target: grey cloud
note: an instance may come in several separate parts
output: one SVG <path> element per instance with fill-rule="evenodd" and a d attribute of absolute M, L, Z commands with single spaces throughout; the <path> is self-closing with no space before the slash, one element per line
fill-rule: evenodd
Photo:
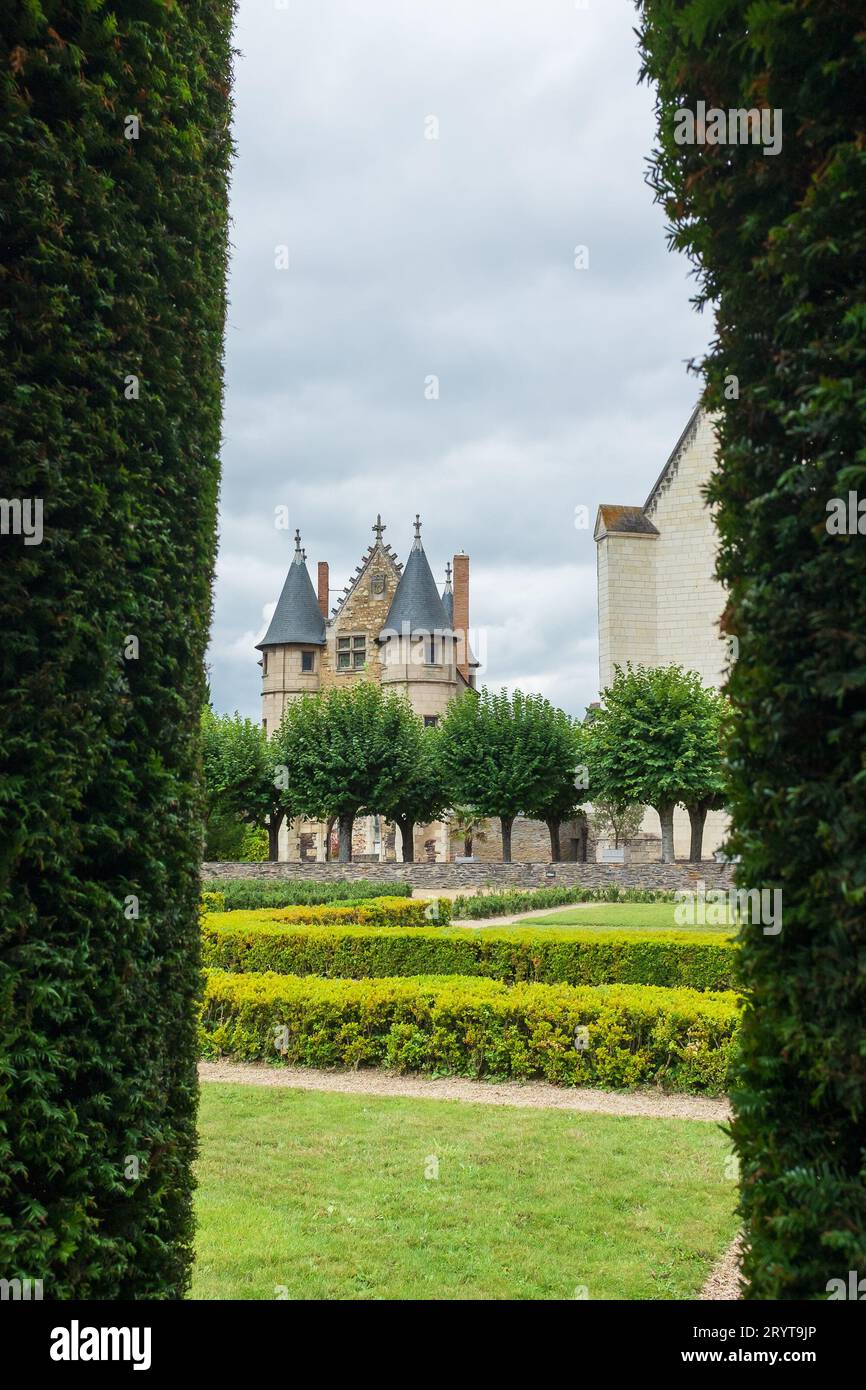
<path fill-rule="evenodd" d="M 252 645 L 281 586 L 291 551 L 290 533 L 274 529 L 274 507 L 287 505 L 312 561 L 328 559 L 335 589 L 351 574 L 381 510 L 394 548 L 405 557 L 417 509 L 435 574 L 457 548 L 473 557 L 473 621 L 487 628 L 490 684 L 524 685 L 579 713 L 596 694 L 595 556 L 591 530 L 574 530 L 574 508 L 606 501 L 641 502 L 691 410 L 697 389 L 683 362 L 705 350 L 712 324 L 691 312 L 688 267 L 666 250 L 663 219 L 642 177 L 655 134 L 651 92 L 638 87 L 631 6 L 596 3 L 580 12 L 566 1 L 415 5 L 377 0 L 356 8 L 341 0 L 292 0 L 287 8 L 240 0 L 236 132 L 221 541 L 210 663 L 216 705 L 258 714 L 259 674 Z M 572 268 L 575 244 L 590 246 L 590 270 Z M 289 245 L 290 269 L 274 269 L 274 247 Z M 424 400 L 424 379 L 440 378 L 440 400 Z M 425 116 L 440 121 L 439 141 L 424 140 Z"/>

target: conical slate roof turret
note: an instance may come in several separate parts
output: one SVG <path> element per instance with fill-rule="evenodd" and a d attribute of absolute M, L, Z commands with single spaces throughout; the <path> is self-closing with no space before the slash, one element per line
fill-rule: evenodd
<path fill-rule="evenodd" d="M 420 537 L 420 518 L 416 515 L 414 541 L 403 573 L 397 586 L 384 627 L 397 633 L 440 632 L 450 630 L 451 624 L 446 607 L 439 595 Z"/>
<path fill-rule="evenodd" d="M 292 644 L 325 645 L 325 622 L 305 562 L 305 552 L 301 549 L 300 534 L 297 530 L 295 536 L 296 550 L 266 635 L 256 647 L 260 650 L 271 646 Z"/>

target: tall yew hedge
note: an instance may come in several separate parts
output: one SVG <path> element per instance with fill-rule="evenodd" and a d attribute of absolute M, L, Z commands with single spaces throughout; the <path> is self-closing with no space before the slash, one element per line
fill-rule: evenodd
<path fill-rule="evenodd" d="M 736 713 L 731 762 L 732 808 L 742 884 L 782 888 L 783 929 L 777 937 L 750 926 L 743 947 L 744 980 L 752 994 L 736 1083 L 734 1137 L 740 1155 L 748 1297 L 773 1299 L 826 1298 L 828 1280 L 866 1271 L 866 762 L 866 535 L 827 533 L 827 503 L 866 490 L 866 36 L 863 0 L 641 0 L 640 34 L 645 74 L 657 84 L 659 140 L 651 178 L 670 218 L 672 241 L 696 261 L 702 302 L 717 301 L 717 336 L 705 365 L 706 405 L 720 416 L 720 464 L 711 488 L 721 540 L 719 573 L 730 592 L 725 624 L 740 645 L 727 687 Z M 676 144 L 674 111 L 701 101 L 724 110 L 758 106 L 782 110 L 782 152 L 765 156 L 760 146 Z"/>
<path fill-rule="evenodd" d="M 227 231 L 226 186 L 230 154 L 231 0 L 117 0 L 6 0 L 0 21 L 0 487 L 3 499 L 42 499 L 43 543 L 3 534 L 0 597 L 0 760 L 0 946 L 0 1277 L 42 1278 L 45 1298 L 178 1298 L 188 1284 L 192 1235 L 190 1167 L 195 1145 L 195 1014 L 199 983 L 197 902 L 201 833 L 198 739 L 215 539 Z"/>

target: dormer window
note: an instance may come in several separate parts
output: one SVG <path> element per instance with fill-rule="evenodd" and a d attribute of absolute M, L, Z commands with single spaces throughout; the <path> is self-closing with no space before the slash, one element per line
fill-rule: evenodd
<path fill-rule="evenodd" d="M 337 637 L 337 671 L 343 671 L 358 670 L 363 669 L 366 664 L 366 637 L 362 635 L 353 635 Z"/>

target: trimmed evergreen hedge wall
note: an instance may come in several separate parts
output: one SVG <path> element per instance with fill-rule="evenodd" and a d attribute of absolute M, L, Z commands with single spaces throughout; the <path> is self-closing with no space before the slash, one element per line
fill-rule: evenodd
<path fill-rule="evenodd" d="M 717 338 L 707 359 L 705 404 L 720 418 L 720 466 L 710 490 L 721 538 L 719 573 L 730 594 L 723 628 L 738 639 L 728 689 L 736 713 L 730 754 L 731 796 L 740 886 L 783 890 L 783 932 L 769 937 L 756 924 L 743 932 L 743 974 L 753 1002 L 745 1018 L 732 1133 L 741 1159 L 747 1297 L 766 1300 L 827 1298 L 828 1280 L 866 1271 L 866 1184 L 864 1180 L 864 1115 L 866 1111 L 866 775 L 866 521 L 856 513 L 866 493 L 866 54 L 863 0 L 641 0 L 644 70 L 659 86 L 659 145 L 653 179 L 671 221 L 673 243 L 690 254 L 699 270 L 702 300 L 718 303 Z M 766 107 L 783 138 L 778 153 L 764 154 L 762 144 L 676 144 L 675 112 L 701 101 L 722 111 Z M 837 498 L 845 513 L 854 492 L 854 527 L 829 528 Z"/>
<path fill-rule="evenodd" d="M 0 807 L 0 902 L 2 906 L 0 1206 L 0 1274 L 43 1279 L 45 1299 L 178 1298 L 188 1283 L 193 1228 L 191 1162 L 194 1157 L 201 829 L 197 745 L 215 542 L 225 292 L 231 0 L 121 5 L 95 0 L 11 0 L 0 25 L 0 494 L 42 501 L 43 543 L 4 535 L 0 617 L 2 803 Z"/>
<path fill-rule="evenodd" d="M 724 1092 L 740 1013 L 734 994 L 621 985 L 580 988 L 534 984 L 507 986 L 495 980 L 455 976 L 338 980 L 273 974 L 239 974 L 209 971 L 202 1021 L 203 1055 L 247 1060 L 280 1061 L 318 1067 L 368 1065 L 441 1074 L 521 1078 L 542 1077 L 553 1083 L 607 1087 L 659 1085 L 671 1090 L 718 1094 Z"/>
<path fill-rule="evenodd" d="M 202 896 L 218 894 L 222 900 L 222 911 L 249 910 L 308 904 L 313 905 L 346 902 L 352 903 L 383 896 L 409 898 L 414 890 L 409 883 L 360 880 L 329 883 L 298 880 L 273 881 L 244 878 L 232 879 L 208 879 L 202 881 Z"/>
<path fill-rule="evenodd" d="M 560 929 L 465 930 L 375 929 L 360 927 L 281 927 L 263 924 L 236 928 L 225 917 L 204 922 L 203 955 L 205 965 L 238 972 L 272 971 L 277 973 L 343 978 L 437 974 L 479 975 L 511 983 L 520 981 L 588 985 L 622 982 L 711 990 L 736 988 L 737 952 L 732 940 L 711 940 L 684 932 L 642 934 Z"/>

